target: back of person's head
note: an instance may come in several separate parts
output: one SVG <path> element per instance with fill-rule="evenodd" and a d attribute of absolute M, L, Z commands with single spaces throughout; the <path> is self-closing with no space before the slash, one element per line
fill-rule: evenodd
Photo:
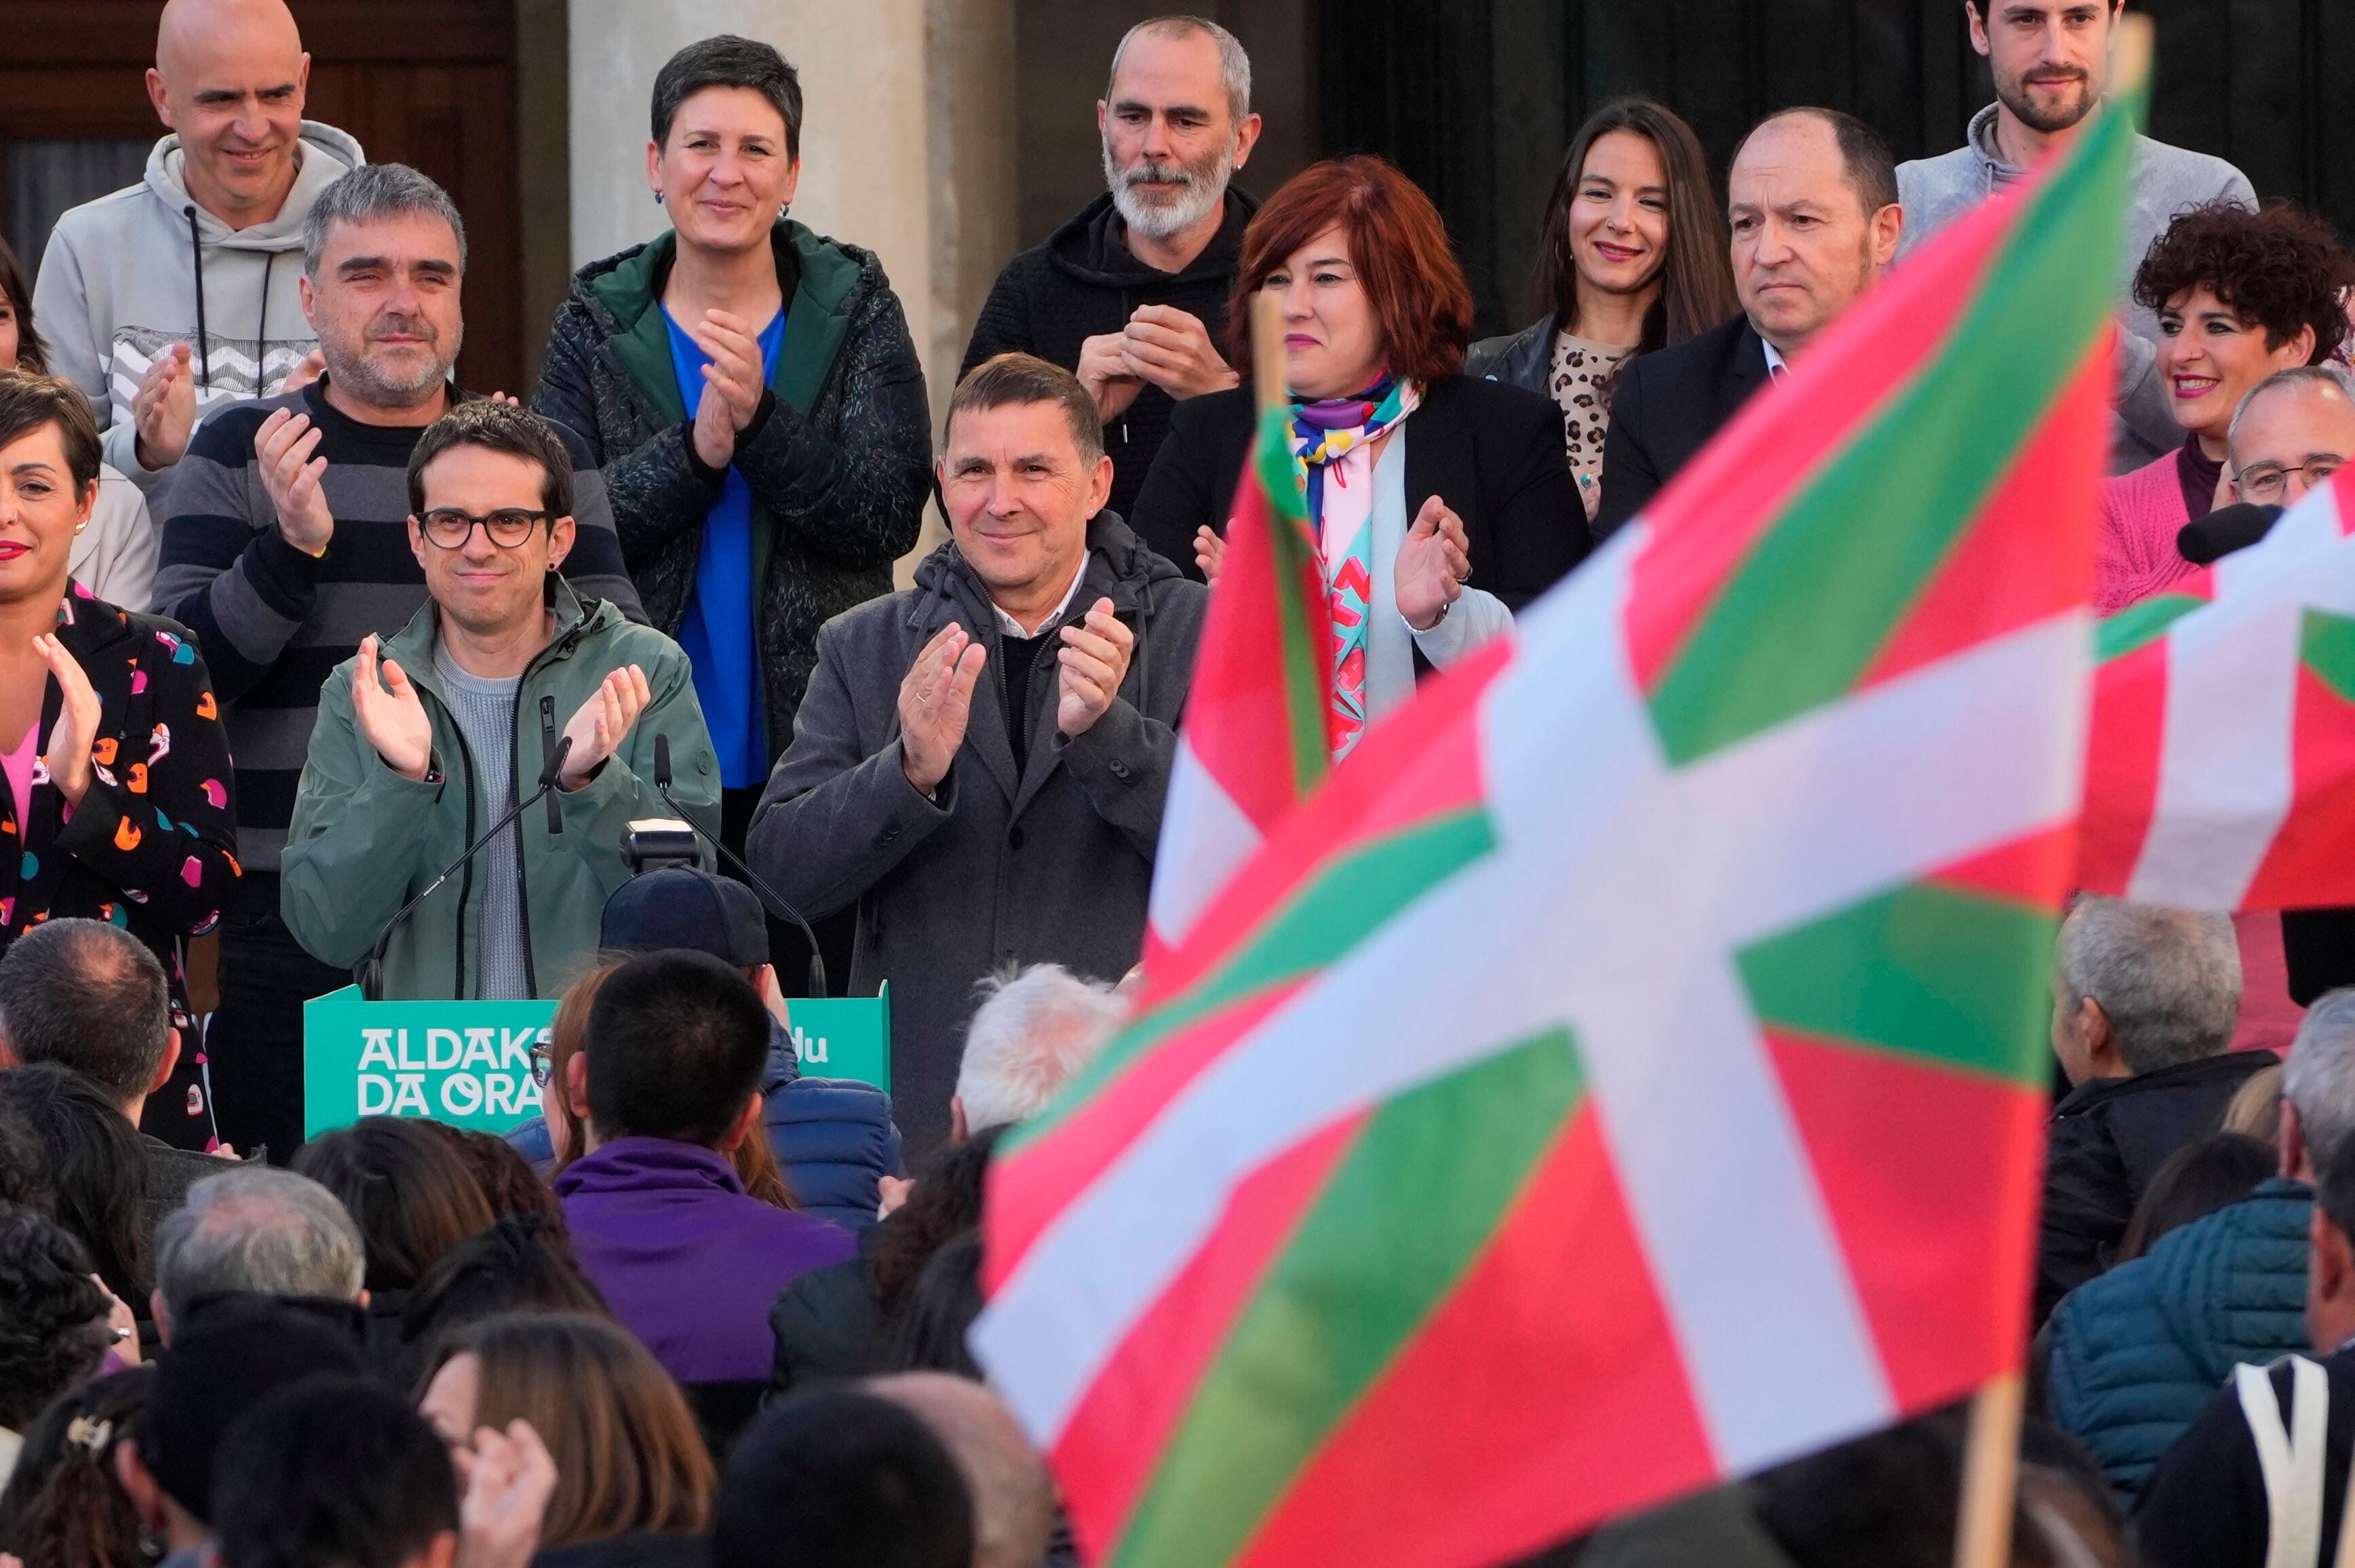
<path fill-rule="evenodd" d="M 766 1409 L 738 1441 L 721 1481 L 710 1538 L 712 1568 L 765 1568 L 780 1560 L 781 1543 L 792 1543 L 789 1560 L 799 1568 L 970 1568 L 975 1541 L 973 1501 L 955 1463 L 942 1442 L 911 1411 L 869 1392 L 838 1388 L 796 1395 Z"/>
<path fill-rule="evenodd" d="M 553 1190 L 516 1147 L 496 1134 L 426 1120 L 416 1125 L 436 1130 L 444 1136 L 474 1179 L 495 1219 L 527 1214 L 538 1216 L 560 1238 L 567 1234 L 562 1208 Z"/>
<path fill-rule="evenodd" d="M 2237 1200 L 2276 1172 L 2278 1152 L 2257 1139 L 2238 1133 L 2218 1132 L 2180 1147 L 2158 1168 L 2137 1204 L 2116 1255 L 2119 1263 L 2144 1255 L 2166 1233 Z"/>
<path fill-rule="evenodd" d="M 888 1312 L 914 1284 L 927 1262 L 944 1243 L 980 1224 L 987 1167 L 1005 1127 L 987 1128 L 966 1142 L 937 1151 L 919 1173 L 905 1203 L 878 1226 L 867 1255 L 879 1301 Z"/>
<path fill-rule="evenodd" d="M 2240 1005 L 2242 976 L 2236 940 L 2228 916 L 2087 896 L 2070 912 L 2060 934 L 2059 968 L 2063 1011 L 2074 1016 L 2090 997 L 2107 1019 L 2125 1065 L 2135 1074 L 2151 1072 L 2222 1052 L 2229 1048 Z"/>
<path fill-rule="evenodd" d="M 718 1477 L 687 1398 L 649 1350 L 610 1318 L 574 1314 L 513 1314 L 483 1320 L 443 1339 L 435 1371 L 462 1357 L 473 1358 L 474 1392 L 468 1432 L 485 1426 L 503 1432 L 517 1418 L 529 1424 L 548 1448 L 559 1478 L 546 1510 L 539 1544 L 549 1548 L 638 1534 L 695 1534 L 707 1528 Z"/>
<path fill-rule="evenodd" d="M 982 1374 L 967 1346 L 966 1336 L 984 1305 L 980 1285 L 981 1238 L 976 1229 L 965 1231 L 945 1242 L 926 1260 L 913 1282 L 894 1305 L 886 1367 L 894 1371 L 933 1371 L 976 1379 Z"/>
<path fill-rule="evenodd" d="M 339 1200 L 318 1182 L 290 1171 L 244 1164 L 192 1184 L 181 1208 L 165 1217 L 155 1231 L 156 1288 L 170 1320 L 184 1318 L 196 1301 L 219 1294 L 247 1292 L 269 1296 L 356 1300 L 364 1285 L 366 1262 L 361 1235 Z"/>
<path fill-rule="evenodd" d="M 1760 1522 L 1799 1568 L 1946 1568 L 1953 1562 L 1961 1454 L 1958 1430 L 1951 1418 L 1921 1417 L 1780 1466 L 1758 1477 L 1756 1508 Z"/>
<path fill-rule="evenodd" d="M 2277 1153 L 2281 1144 L 2281 1115 L 2286 1067 L 2278 1062 L 2261 1068 L 2247 1077 L 2227 1103 L 2219 1130 L 2252 1136 Z"/>
<path fill-rule="evenodd" d="M 239 1418 L 273 1392 L 307 1379 L 357 1377 L 363 1368 L 354 1339 L 307 1312 L 265 1298 L 246 1297 L 215 1303 L 180 1328 L 167 1353 L 159 1358 L 155 1388 L 133 1433 L 142 1464 L 165 1493 L 198 1521 L 213 1522 L 215 1462 L 225 1435 Z"/>
<path fill-rule="evenodd" d="M 442 1337 L 469 1324 L 503 1314 L 525 1311 L 610 1314 L 603 1297 L 575 1263 L 561 1232 L 536 1214 L 509 1214 L 446 1252 L 411 1292 L 403 1312 L 400 1335 L 406 1343 L 438 1346 Z"/>
<path fill-rule="evenodd" d="M 446 1568 L 454 1558 L 459 1523 L 457 1482 L 448 1453 L 431 1427 L 400 1396 L 358 1380 L 322 1380 L 274 1392 L 244 1415 L 226 1435 L 214 1467 L 214 1518 L 221 1568 Z"/>
<path fill-rule="evenodd" d="M 967 1134 L 1022 1121 L 1039 1113 L 1093 1060 L 1127 1018 L 1127 1003 L 1108 985 L 1082 979 L 1058 965 L 1042 963 L 982 982 L 982 999 L 967 1029 L 955 1090 Z"/>
<path fill-rule="evenodd" d="M 415 1120 L 375 1115 L 307 1141 L 296 1153 L 292 1168 L 334 1193 L 360 1232 L 366 1261 L 365 1286 L 371 1292 L 409 1290 L 453 1244 L 488 1227 L 495 1217 L 469 1168 L 446 1136 Z"/>
<path fill-rule="evenodd" d="M 114 1471 L 114 1449 L 149 1398 L 156 1374 L 153 1367 L 138 1366 L 85 1382 L 52 1402 L 25 1435 L 25 1443 L 0 1498 L 0 1549 L 30 1564 L 71 1564 L 78 1568 L 144 1568 L 141 1520 Z"/>
<path fill-rule="evenodd" d="M 757 895 L 745 884 L 697 867 L 672 866 L 636 876 L 623 882 L 607 900 L 601 913 L 599 945 L 605 954 L 623 955 L 668 949 L 706 953 L 741 970 L 757 970 L 770 962 L 766 917 Z"/>
<path fill-rule="evenodd" d="M 142 1099 L 156 1082 L 171 1043 L 170 992 L 162 966 L 145 945 L 125 930 L 95 919 L 59 918 L 36 925 L 16 939 L 0 961 L 0 1033 L 22 1063 L 56 1062 L 82 1072 L 119 1105 Z"/>
<path fill-rule="evenodd" d="M 14 1207 L 0 1211 L 0 1426 L 21 1433 L 50 1401 L 96 1371 L 112 1341 L 110 1303 L 92 1275 L 88 1253 L 77 1239 L 55 1221 L 34 1210 Z"/>
<path fill-rule="evenodd" d="M 639 1136 L 720 1148 L 741 1125 L 768 1060 L 770 1016 L 753 988 L 739 971 L 707 954 L 665 950 L 631 958 L 605 979 L 591 1009 L 586 1044 L 591 1124 L 601 1142 Z"/>
<path fill-rule="evenodd" d="M 0 1203 L 19 1204 L 50 1213 L 53 1203 L 46 1152 L 31 1123 L 16 1107 L 0 1097 Z"/>
<path fill-rule="evenodd" d="M 2283 1069 L 2282 1093 L 2295 1117 L 2299 1141 L 2318 1179 L 2339 1163 L 2338 1157 L 2355 1135 L 2355 988 L 2342 988 L 2327 993 L 2312 1004 L 2302 1019 Z"/>
<path fill-rule="evenodd" d="M 148 1167 L 136 1132 L 105 1092 L 83 1074 L 58 1063 L 48 1062 L 0 1072 L 0 1103 L 20 1114 L 40 1145 L 48 1200 L 46 1208 L 82 1242 L 106 1286 L 126 1301 L 143 1301 L 149 1289 L 149 1260 L 144 1221 Z"/>
<path fill-rule="evenodd" d="M 1055 1492 L 1049 1472 L 1015 1418 L 996 1395 L 976 1381 L 933 1371 L 910 1371 L 870 1380 L 862 1385 L 867 1391 L 908 1408 L 940 1439 L 955 1461 L 973 1499 L 975 1538 L 974 1568 L 1036 1568 L 1047 1552 L 1053 1528 Z"/>

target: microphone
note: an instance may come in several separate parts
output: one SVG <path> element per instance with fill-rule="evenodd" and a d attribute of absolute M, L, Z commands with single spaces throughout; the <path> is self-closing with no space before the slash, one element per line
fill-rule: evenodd
<path fill-rule="evenodd" d="M 822 998 L 828 995 L 826 968 L 814 929 L 791 902 L 779 894 L 743 860 L 709 832 L 673 799 L 670 791 L 673 776 L 667 735 L 658 734 L 654 741 L 654 786 L 656 794 L 692 831 L 711 847 L 719 859 L 735 869 L 773 915 L 796 926 L 809 944 L 811 997 Z"/>
<path fill-rule="evenodd" d="M 519 799 L 418 893 L 409 900 L 381 928 L 362 972 L 363 997 L 369 1001 L 381 1000 L 381 965 L 391 936 L 404 920 L 451 877 L 472 861 L 476 854 L 556 786 L 574 741 L 570 736 L 559 738 L 530 795 Z"/>
<path fill-rule="evenodd" d="M 2264 539 L 2283 510 L 2282 507 L 2239 503 L 2216 509 L 2179 529 L 2176 541 L 2180 557 L 2196 565 L 2205 565 Z"/>

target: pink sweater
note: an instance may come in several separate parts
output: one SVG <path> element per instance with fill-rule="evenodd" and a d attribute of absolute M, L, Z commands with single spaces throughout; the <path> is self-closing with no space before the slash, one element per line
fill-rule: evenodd
<path fill-rule="evenodd" d="M 2179 475 L 2178 454 L 2172 451 L 2149 464 L 2104 482 L 2099 514 L 2094 606 L 2097 613 L 2108 614 L 2159 592 L 2197 569 L 2180 557 L 2176 542 L 2178 532 L 2190 521 Z"/>

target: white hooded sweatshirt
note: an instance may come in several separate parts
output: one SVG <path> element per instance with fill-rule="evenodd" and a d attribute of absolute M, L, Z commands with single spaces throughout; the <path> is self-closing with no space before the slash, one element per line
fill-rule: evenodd
<path fill-rule="evenodd" d="M 276 217 L 236 230 L 194 201 L 184 182 L 179 136 L 165 135 L 151 152 L 143 182 L 75 208 L 61 215 L 48 241 L 35 288 L 34 318 L 48 349 L 52 372 L 77 382 L 91 398 L 104 435 L 104 461 L 145 490 L 161 475 L 137 463 L 132 405 L 141 379 L 156 358 L 174 343 L 189 344 L 200 411 L 221 400 L 273 395 L 317 342 L 301 309 L 298 287 L 304 217 L 328 184 L 365 161 L 359 144 L 341 130 L 306 120 L 302 123 L 297 178 Z"/>

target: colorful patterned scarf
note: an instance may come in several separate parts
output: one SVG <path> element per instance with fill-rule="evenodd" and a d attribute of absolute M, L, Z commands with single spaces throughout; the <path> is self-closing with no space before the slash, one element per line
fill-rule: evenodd
<path fill-rule="evenodd" d="M 1367 642 L 1370 613 L 1373 443 L 1419 406 L 1423 388 L 1418 381 L 1394 381 L 1387 373 L 1358 396 L 1293 404 L 1293 458 L 1315 528 L 1328 595 L 1328 608 L 1334 636 L 1334 757 L 1337 762 L 1352 750 L 1367 724 Z"/>

